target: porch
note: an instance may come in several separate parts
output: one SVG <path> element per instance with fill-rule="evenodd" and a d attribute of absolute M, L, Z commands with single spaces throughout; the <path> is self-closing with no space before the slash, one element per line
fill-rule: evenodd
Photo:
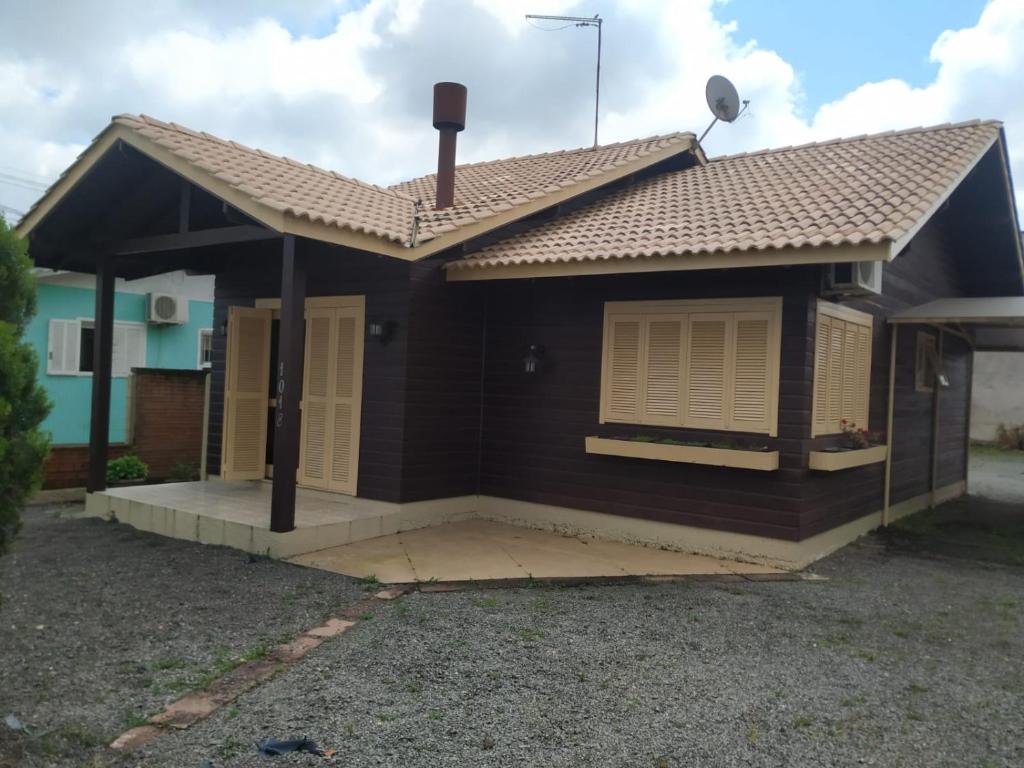
<path fill-rule="evenodd" d="M 783 568 L 618 541 L 577 531 L 569 533 L 545 524 L 539 528 L 507 524 L 515 513 L 483 507 L 481 497 L 469 496 L 432 501 L 395 504 L 300 488 L 296 492 L 295 529 L 283 533 L 269 530 L 272 489 L 271 483 L 210 481 L 124 487 L 91 493 L 86 500 L 86 515 L 113 519 L 140 530 L 179 539 L 229 547 L 355 577 L 372 577 L 391 583 L 514 580 L 537 578 L 571 579 L 691 576 L 758 576 L 783 574 Z"/>
<path fill-rule="evenodd" d="M 301 488 L 296 489 L 295 528 L 286 532 L 273 532 L 270 528 L 273 486 L 269 481 L 248 481 L 232 482 L 209 480 L 205 481 L 113 488 L 89 494 L 86 499 L 86 515 L 116 519 L 137 529 L 175 538 L 208 544 L 228 546 L 254 554 L 285 558 L 417 528 L 466 518 L 472 515 L 470 506 L 460 499 L 448 499 L 444 504 L 429 502 L 402 505 Z"/>

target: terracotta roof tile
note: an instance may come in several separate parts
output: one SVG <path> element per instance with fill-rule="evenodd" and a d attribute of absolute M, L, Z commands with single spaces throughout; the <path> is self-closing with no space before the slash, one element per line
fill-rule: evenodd
<path fill-rule="evenodd" d="M 195 131 L 173 123 L 166 123 L 147 116 L 119 115 L 112 122 L 127 127 L 201 170 L 223 180 L 234 188 L 269 208 L 311 221 L 376 236 L 398 243 L 407 242 L 411 235 L 416 207 L 412 199 L 398 192 L 345 177 L 339 174 Z"/>
<path fill-rule="evenodd" d="M 486 247 L 478 253 L 448 265 L 449 269 L 483 269 L 489 266 L 618 259 L 813 246 L 827 242 L 835 245 L 895 241 L 910 231 L 997 137 L 1001 124 L 991 121 L 973 121 L 721 157 L 690 168 L 661 174 L 615 192 L 576 211 Z"/>
<path fill-rule="evenodd" d="M 669 147 L 688 147 L 693 140 L 693 134 L 680 132 L 602 146 L 523 156 L 456 166 L 454 206 L 443 210 L 433 210 L 437 174 L 431 174 L 393 185 L 390 189 L 422 202 L 424 207 L 420 214 L 419 242 L 425 242 L 450 228 L 451 223 L 461 226 L 488 218 L 523 202 L 536 199 L 586 181 Z"/>

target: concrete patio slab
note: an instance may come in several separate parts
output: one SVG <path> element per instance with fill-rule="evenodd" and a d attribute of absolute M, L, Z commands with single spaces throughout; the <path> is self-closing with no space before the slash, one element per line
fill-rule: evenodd
<path fill-rule="evenodd" d="M 290 562 L 355 577 L 374 577 L 385 583 L 485 581 L 536 578 L 641 577 L 645 576 L 748 575 L 784 574 L 782 570 L 760 565 L 633 545 L 588 537 L 570 536 L 483 520 L 466 520 L 379 537 L 295 556 Z"/>

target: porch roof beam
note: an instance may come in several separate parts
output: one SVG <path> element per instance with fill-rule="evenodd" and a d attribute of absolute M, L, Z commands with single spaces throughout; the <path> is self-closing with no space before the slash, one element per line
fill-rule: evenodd
<path fill-rule="evenodd" d="M 195 248 L 282 238 L 281 233 L 260 226 L 250 225 L 234 226 L 176 233 L 123 240 L 106 246 L 104 250 L 120 256 L 185 250 Z"/>

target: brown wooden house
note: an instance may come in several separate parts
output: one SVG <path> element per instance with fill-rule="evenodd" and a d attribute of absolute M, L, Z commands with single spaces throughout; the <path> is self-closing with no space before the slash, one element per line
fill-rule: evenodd
<path fill-rule="evenodd" d="M 711 159 L 688 132 L 578 150 L 454 166 L 455 134 L 464 125 L 464 91 L 440 85 L 434 118 L 442 133 L 439 174 L 383 188 L 146 117 L 118 116 L 18 225 L 38 265 L 98 274 L 90 510 L 146 517 L 152 529 L 284 553 L 340 543 L 321 519 L 301 543 L 294 528 L 338 499 L 350 540 L 472 515 L 797 566 L 802 565 L 882 523 L 965 492 L 972 350 L 1018 346 L 1019 301 L 1024 289 L 1021 245 L 1003 132 L 996 121 L 945 125 Z M 222 526 L 216 535 L 186 514 L 182 488 L 140 489 L 132 497 L 104 491 L 113 280 L 181 268 L 217 275 L 213 367 L 207 434 L 207 481 L 197 485 L 208 515 L 246 488 L 268 489 L 256 533 Z M 848 451 L 854 428 L 878 433 L 871 445 Z M 377 522 L 357 528 L 355 510 L 369 510 Z"/>

